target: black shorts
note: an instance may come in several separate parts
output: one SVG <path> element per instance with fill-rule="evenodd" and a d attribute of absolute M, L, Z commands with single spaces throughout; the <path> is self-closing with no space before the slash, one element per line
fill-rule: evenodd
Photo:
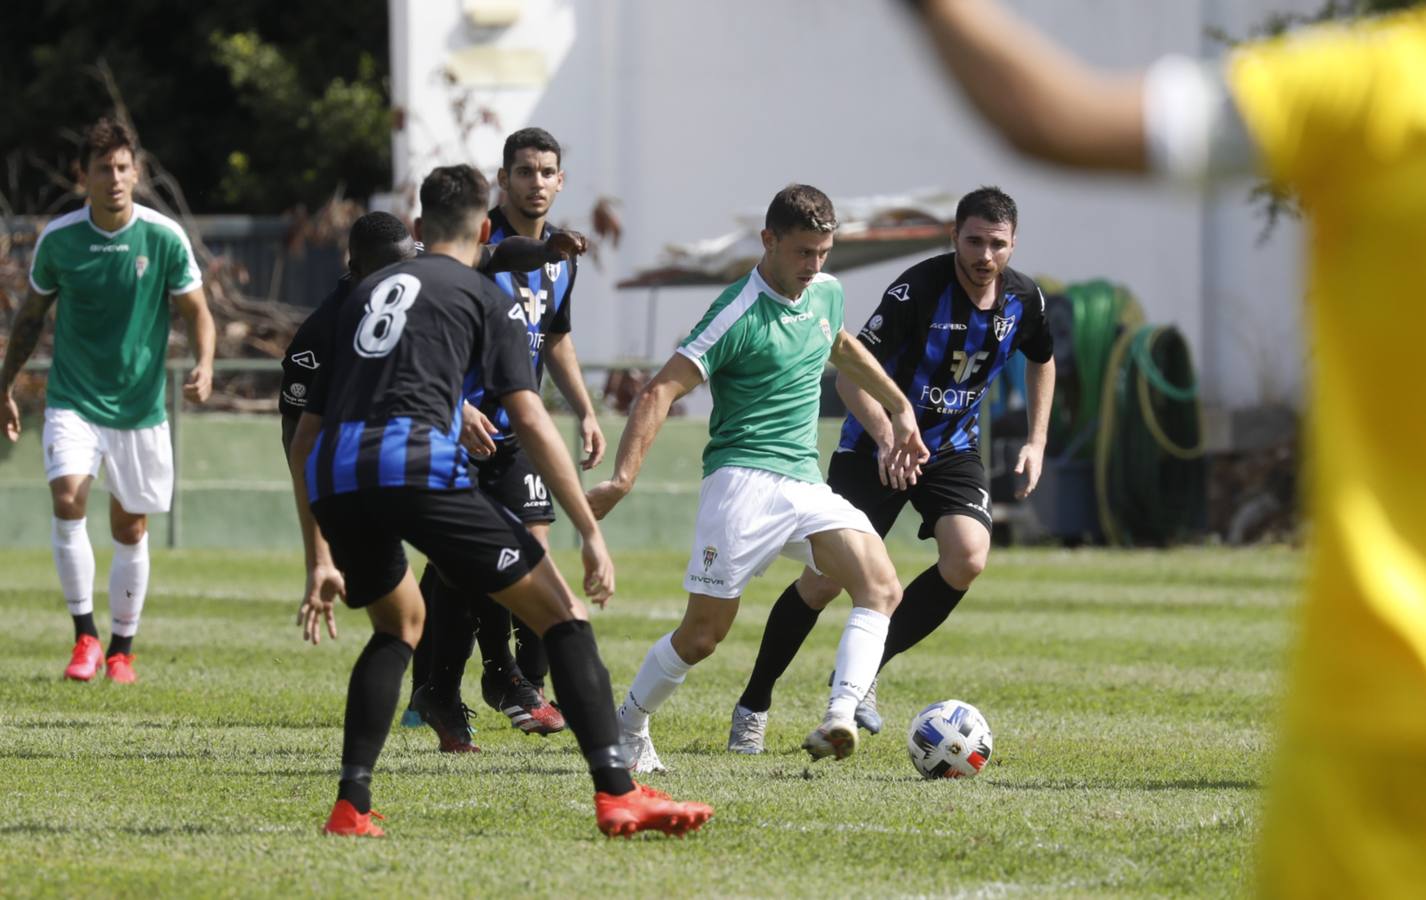
<path fill-rule="evenodd" d="M 517 518 L 474 490 L 442 491 L 400 487 L 351 492 L 322 498 L 312 505 L 313 513 L 331 549 L 334 561 L 345 577 L 347 605 L 355 609 L 366 606 L 394 590 L 409 567 L 401 541 L 406 540 L 428 557 L 449 583 L 470 595 L 493 593 L 510 586 L 530 571 L 546 553 Z"/>
<path fill-rule="evenodd" d="M 495 453 L 487 460 L 473 460 L 479 489 L 496 502 L 504 506 L 524 523 L 549 523 L 555 520 L 554 506 L 543 481 L 526 453 L 513 437 L 499 443 Z"/>
<path fill-rule="evenodd" d="M 908 499 L 923 519 L 917 536 L 922 540 L 934 537 L 935 522 L 945 515 L 963 515 L 979 521 L 990 531 L 992 525 L 987 479 L 978 450 L 950 454 L 924 467 L 915 485 L 904 491 L 897 491 L 881 483 L 876 459 L 869 454 L 853 452 L 834 453 L 830 464 L 827 481 L 830 487 L 867 515 L 875 529 L 883 538 L 889 532 Z"/>

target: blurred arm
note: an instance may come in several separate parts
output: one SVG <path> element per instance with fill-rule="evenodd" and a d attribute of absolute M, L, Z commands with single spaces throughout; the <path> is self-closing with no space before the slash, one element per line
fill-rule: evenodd
<path fill-rule="evenodd" d="M 989 0 L 922 0 L 911 5 L 918 7 L 938 50 L 944 68 L 959 82 L 973 105 L 1017 150 L 1049 161 L 1087 168 L 1145 171 L 1149 165 L 1143 118 L 1143 75 L 1112 75 L 1090 68 L 1038 33 L 1034 28 Z"/>

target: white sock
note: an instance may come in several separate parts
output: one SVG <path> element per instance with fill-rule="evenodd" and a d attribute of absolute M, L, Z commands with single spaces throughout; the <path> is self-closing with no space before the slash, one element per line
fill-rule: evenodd
<path fill-rule="evenodd" d="M 52 549 L 61 588 L 69 612 L 73 617 L 93 612 L 93 587 L 96 567 L 94 555 L 87 531 L 86 518 L 73 520 L 52 518 Z"/>
<path fill-rule="evenodd" d="M 150 564 L 147 532 L 137 543 L 130 545 L 114 542 L 114 555 L 110 570 L 109 589 L 112 633 L 121 636 L 132 636 L 137 632 L 140 616 L 145 600 L 149 578 Z"/>
<path fill-rule="evenodd" d="M 670 633 L 660 638 L 650 649 L 637 674 L 619 711 L 620 728 L 627 733 L 636 733 L 646 728 L 648 719 L 677 689 L 692 666 L 684 662 L 673 647 Z"/>
<path fill-rule="evenodd" d="M 837 650 L 832 689 L 829 696 L 828 714 L 835 718 L 849 720 L 853 718 L 856 706 L 868 691 L 876 675 L 883 652 L 890 620 L 887 615 L 865 608 L 854 608 L 848 618 Z"/>

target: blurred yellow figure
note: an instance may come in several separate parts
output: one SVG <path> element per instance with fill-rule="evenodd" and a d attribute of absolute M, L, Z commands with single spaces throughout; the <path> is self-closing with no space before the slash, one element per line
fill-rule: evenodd
<path fill-rule="evenodd" d="M 1412 388 L 1426 319 L 1426 15 L 1421 4 L 1391 17 L 1317 27 L 1236 49 L 1223 64 L 1169 58 L 1134 76 L 1110 76 L 1088 69 L 992 3 L 979 0 L 923 0 L 918 6 L 950 70 L 977 108 L 1022 151 L 1063 164 L 1195 178 L 1257 167 L 1299 196 L 1309 217 L 1311 338 L 1314 363 L 1308 464 L 1313 533 L 1308 589 L 1263 828 L 1257 887 L 1264 896 L 1426 897 L 1426 462 L 1426 410 Z"/>
<path fill-rule="evenodd" d="M 1426 409 L 1412 389 L 1426 314 L 1426 11 L 1419 10 L 1354 28 L 1330 27 L 1246 48 L 1230 57 L 1227 83 L 1270 178 L 1295 189 L 1310 217 L 1310 305 L 1315 369 L 1309 467 L 1314 540 L 1301 642 L 1293 664 L 1285 721 L 1263 837 L 1259 884 L 1268 895 L 1426 896 L 1426 464 Z"/>

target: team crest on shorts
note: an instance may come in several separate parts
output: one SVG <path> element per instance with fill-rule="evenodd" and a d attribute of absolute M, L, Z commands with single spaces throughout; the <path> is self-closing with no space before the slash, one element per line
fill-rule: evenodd
<path fill-rule="evenodd" d="M 1004 340 L 1007 335 L 1014 326 L 1016 319 L 1014 316 L 1008 317 L 995 316 L 993 320 L 993 329 L 997 340 Z"/>
<path fill-rule="evenodd" d="M 833 341 L 833 337 L 829 322 L 827 318 L 821 318 L 819 324 L 822 332 L 829 343 Z"/>
<path fill-rule="evenodd" d="M 147 270 L 149 263 L 148 257 L 141 255 L 136 257 L 135 262 L 135 268 L 137 277 L 142 278 Z"/>
<path fill-rule="evenodd" d="M 718 551 L 715 546 L 709 545 L 704 548 L 703 553 L 703 567 L 706 573 L 718 556 Z"/>

